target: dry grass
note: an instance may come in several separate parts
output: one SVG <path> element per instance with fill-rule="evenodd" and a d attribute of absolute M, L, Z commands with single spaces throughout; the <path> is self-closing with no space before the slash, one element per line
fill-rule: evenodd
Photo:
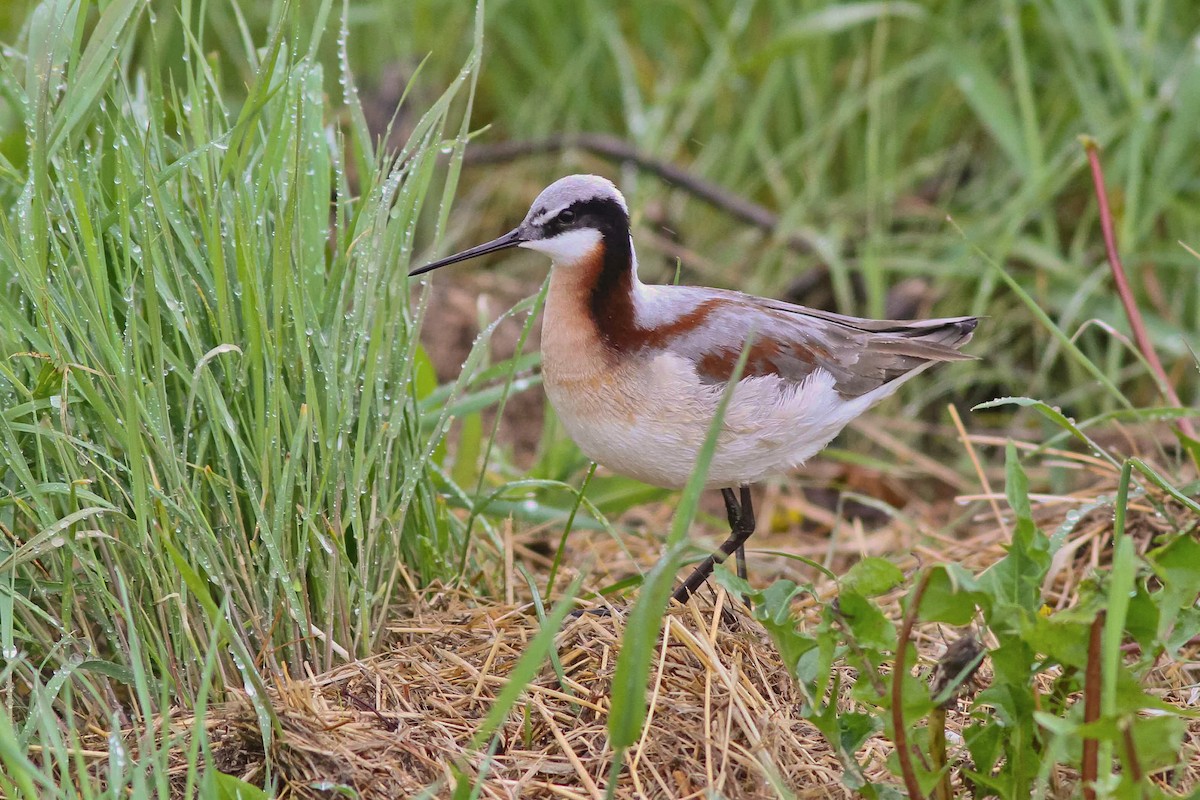
<path fill-rule="evenodd" d="M 442 608 L 416 607 L 412 619 L 394 629 L 396 640 L 390 653 L 316 678 L 281 686 L 275 698 L 287 731 L 272 756 L 299 795 L 312 795 L 312 781 L 346 783 L 365 797 L 411 796 L 430 783 L 450 780 L 453 763 L 472 775 L 486 769 L 483 797 L 602 797 L 612 753 L 606 739 L 607 699 L 622 627 L 618 616 L 584 615 L 568 624 L 557 639 L 563 681 L 547 666 L 501 732 L 500 744 L 491 763 L 468 747 L 471 737 L 538 624 L 523 606 L 465 607 L 457 599 Z M 769 780 L 791 786 L 838 787 L 839 764 L 814 729 L 797 718 L 798 695 L 764 634 L 744 623 L 736 632 L 712 624 L 712 605 L 704 603 L 675 611 L 669 618 L 656 666 L 650 719 L 640 744 L 630 753 L 618 797 L 696 797 L 711 785 L 731 797 L 774 797 Z M 245 762 L 245 751 L 260 739 L 250 705 L 236 703 L 224 709 L 225 721 L 212 729 L 218 751 L 252 777 L 259 765 Z"/>
<path fill-rule="evenodd" d="M 556 641 L 564 680 L 547 665 L 503 728 L 493 759 L 470 747 L 471 737 L 538 625 L 527 606 L 469 606 L 463 597 L 443 595 L 432 605 L 414 606 L 411 619 L 393 628 L 394 643 L 389 652 L 310 679 L 280 682 L 271 698 L 283 725 L 270 756 L 290 795 L 323 798 L 334 785 L 350 787 L 362 798 L 410 797 L 433 785 L 435 797 L 449 796 L 454 765 L 471 777 L 485 771 L 482 798 L 603 798 L 612 756 L 606 734 L 607 698 L 622 630 L 620 616 L 584 615 L 568 624 Z M 615 796 L 623 798 L 703 798 L 710 787 L 728 798 L 773 798 L 790 791 L 796 797 L 847 797 L 839 761 L 816 730 L 799 716 L 800 699 L 772 644 L 757 626 L 740 617 L 736 631 L 721 624 L 710 597 L 670 613 L 654 670 L 650 716 L 643 738 L 628 756 Z M 207 722 L 220 769 L 254 782 L 263 778 L 264 758 L 256 715 L 247 701 L 236 701 L 213 710 Z M 1164 699 L 1181 705 L 1196 704 L 1185 685 L 1196 682 L 1186 665 L 1170 664 L 1158 671 Z M 885 780 L 889 742 L 874 736 L 861 753 L 872 779 Z M 1188 787 L 1200 780 L 1200 725 L 1193 725 L 1187 745 Z M 926 669 L 946 648 L 935 631 L 923 630 L 918 643 Z M 1055 775 L 1055 796 L 1071 796 L 1075 775 Z M 947 716 L 951 740 L 968 718 L 959 710 Z M 978 681 L 988 683 L 986 664 Z"/>
<path fill-rule="evenodd" d="M 390 629 L 387 651 L 321 675 L 276 680 L 270 698 L 282 724 L 269 757 L 286 796 L 327 797 L 340 786 L 364 798 L 411 797 L 432 786 L 432 797 L 450 796 L 456 769 L 471 778 L 481 775 L 484 798 L 597 798 L 605 796 L 613 754 L 606 733 L 609 692 L 623 628 L 622 610 L 570 619 L 555 641 L 561 676 L 547 663 L 500 730 L 499 744 L 492 757 L 471 747 L 472 737 L 539 625 L 526 589 L 509 577 L 504 588 L 513 603 L 490 603 L 453 591 L 430 591 L 412 604 Z M 730 601 L 723 592 L 706 592 L 670 612 L 652 672 L 650 717 L 640 743 L 628 753 L 614 793 L 617 798 L 704 798 L 711 789 L 728 798 L 847 797 L 837 756 L 801 714 L 801 699 L 775 648 L 759 625 L 740 612 L 731 627 L 716 610 Z M 935 561 L 956 561 L 977 572 L 1001 557 L 1009 521 L 978 497 L 979 516 L 965 515 L 970 529 L 955 536 L 923 521 L 952 516 L 948 504 L 923 506 L 920 514 L 870 527 L 854 520 L 837 523 L 850 532 L 831 540 L 818 523 L 801 535 L 765 531 L 759 546 L 812 553 L 839 571 L 863 555 L 885 554 L 907 570 Z M 206 723 L 219 769 L 261 785 L 266 763 L 256 714 L 244 697 L 209 710 Z M 1081 579 L 1108 559 L 1111 514 L 1099 511 L 1078 517 L 1044 588 L 1049 605 L 1069 606 Z M 619 544 L 602 535 L 581 532 L 572 539 L 569 562 L 603 564 L 588 584 L 597 587 L 654 561 L 659 549 L 654 537 L 632 537 Z M 1041 525 L 1052 533 L 1070 511 L 1116 479 L 1110 468 L 1083 455 L 1048 454 L 1077 469 L 1087 487 L 1075 494 L 1040 498 L 1035 510 Z M 1185 662 L 1162 662 L 1153 674 L 1156 694 L 1181 707 L 1196 707 L 1200 672 L 1200 645 Z M 922 672 L 928 672 L 959 632 L 928 624 L 914 630 Z M 777 488 L 764 498 L 765 518 L 804 516 L 810 523 L 825 511 Z M 1132 502 L 1129 529 L 1143 551 L 1166 524 L 1149 504 Z M 544 531 L 532 530 L 510 537 L 512 552 L 544 576 Z M 1185 745 L 1184 774 L 1175 778 L 1177 787 L 1200 786 L 1200 723 L 1192 723 Z M 890 780 L 886 766 L 891 743 L 873 736 L 858 754 L 872 780 Z M 794 611 L 812 625 L 837 587 L 826 580 L 798 600 Z M 812 581 L 812 574 L 789 560 L 753 557 L 759 581 L 787 575 Z M 951 762 L 964 763 L 966 751 L 953 745 L 968 716 L 960 707 L 947 715 Z M 1077 776 L 1061 770 L 1050 780 L 1053 796 L 1072 796 Z M 670 510 L 641 509 L 642 522 L 655 529 Z M 885 601 L 889 614 L 899 619 L 899 591 Z M 975 680 L 986 686 L 991 672 L 986 661 Z M 180 735 L 194 722 L 186 717 L 174 720 Z"/>

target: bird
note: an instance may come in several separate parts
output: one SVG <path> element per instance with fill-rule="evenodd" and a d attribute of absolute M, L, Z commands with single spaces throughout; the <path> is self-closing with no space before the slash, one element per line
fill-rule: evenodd
<path fill-rule="evenodd" d="M 682 489 L 690 478 L 729 381 L 734 380 L 705 480 L 705 488 L 721 490 L 730 529 L 730 536 L 675 589 L 673 598 L 685 604 L 718 565 L 736 553 L 736 573 L 746 578 L 745 545 L 756 529 L 750 485 L 796 468 L 823 449 L 850 422 L 933 364 L 972 359 L 959 349 L 970 340 L 979 320 L 973 316 L 901 321 L 858 318 L 725 289 L 643 283 L 639 278 L 628 204 L 616 186 L 603 176 L 578 174 L 560 178 L 541 191 L 518 227 L 495 239 L 413 269 L 410 278 L 450 265 L 516 247 L 548 255 L 552 263 L 542 322 L 541 369 L 544 392 L 565 429 L 586 456 L 614 472 L 666 489 Z M 735 372 L 745 350 L 743 370 Z"/>

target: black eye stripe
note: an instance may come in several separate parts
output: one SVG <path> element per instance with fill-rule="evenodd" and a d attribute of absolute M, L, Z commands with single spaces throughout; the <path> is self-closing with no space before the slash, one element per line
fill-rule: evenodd
<path fill-rule="evenodd" d="M 628 214 L 618 202 L 610 198 L 592 198 L 576 201 L 555 213 L 539 207 L 537 214 L 555 214 L 539 224 L 543 238 L 553 237 L 569 229 L 587 227 L 596 229 L 606 236 L 611 234 L 619 238 L 628 236 L 629 222 Z"/>
<path fill-rule="evenodd" d="M 587 218 L 601 224 L 628 226 L 629 222 L 628 214 L 615 200 L 608 198 L 595 198 L 584 201 L 576 201 L 566 209 L 575 213 L 575 219 Z"/>

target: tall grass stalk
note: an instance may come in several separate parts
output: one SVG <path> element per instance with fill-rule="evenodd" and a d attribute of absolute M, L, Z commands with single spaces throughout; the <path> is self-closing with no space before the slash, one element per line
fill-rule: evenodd
<path fill-rule="evenodd" d="M 244 36 L 241 53 L 215 56 L 205 35 L 206 6 L 183 0 L 177 11 L 184 52 L 170 55 L 152 13 L 141 0 L 46 0 L 35 7 L 15 52 L 0 71 L 0 90 L 24 135 L 24 158 L 0 172 L 0 418 L 0 697 L 0 755 L 6 764 L 5 793 L 78 785 L 85 770 L 102 773 L 110 791 L 167 795 L 168 726 L 156 720 L 176 709 L 200 710 L 230 687 L 255 698 L 265 741 L 272 735 L 272 712 L 262 698 L 266 680 L 322 671 L 373 649 L 402 589 L 456 574 L 465 536 L 433 487 L 434 452 L 449 419 L 422 427 L 414 369 L 420 361 L 405 271 L 426 208 L 440 233 L 452 198 L 481 51 L 479 27 L 466 65 L 412 127 L 398 155 L 378 149 L 364 124 L 344 48 L 340 75 L 328 74 L 314 54 L 325 38 L 346 38 L 346 28 L 304 27 L 284 0 L 274 2 L 267 37 Z M 111 721 L 107 766 L 77 756 L 88 749 L 73 721 L 84 718 Z M 252 69 L 243 90 L 223 72 L 239 60 Z M 438 157 L 451 152 L 450 178 L 439 180 Z M 332 0 L 324 0 L 317 19 L 337 21 Z M 179 56 L 175 69 L 138 68 Z M 120 732 L 127 727 L 144 732 L 128 741 Z"/>

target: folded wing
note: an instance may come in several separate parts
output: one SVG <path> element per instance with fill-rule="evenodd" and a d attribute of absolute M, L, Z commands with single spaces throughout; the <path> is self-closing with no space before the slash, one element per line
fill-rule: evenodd
<path fill-rule="evenodd" d="M 775 375 L 789 382 L 800 382 L 819 368 L 833 376 L 838 393 L 846 398 L 858 397 L 931 362 L 966 360 L 973 358 L 958 351 L 970 339 L 979 319 L 973 316 L 910 321 L 863 319 L 733 292 L 685 287 L 654 287 L 683 295 L 695 295 L 696 307 L 706 307 L 702 321 L 673 335 L 670 350 L 693 360 L 703 381 L 728 382 L 747 341 L 749 350 L 743 377 Z"/>

